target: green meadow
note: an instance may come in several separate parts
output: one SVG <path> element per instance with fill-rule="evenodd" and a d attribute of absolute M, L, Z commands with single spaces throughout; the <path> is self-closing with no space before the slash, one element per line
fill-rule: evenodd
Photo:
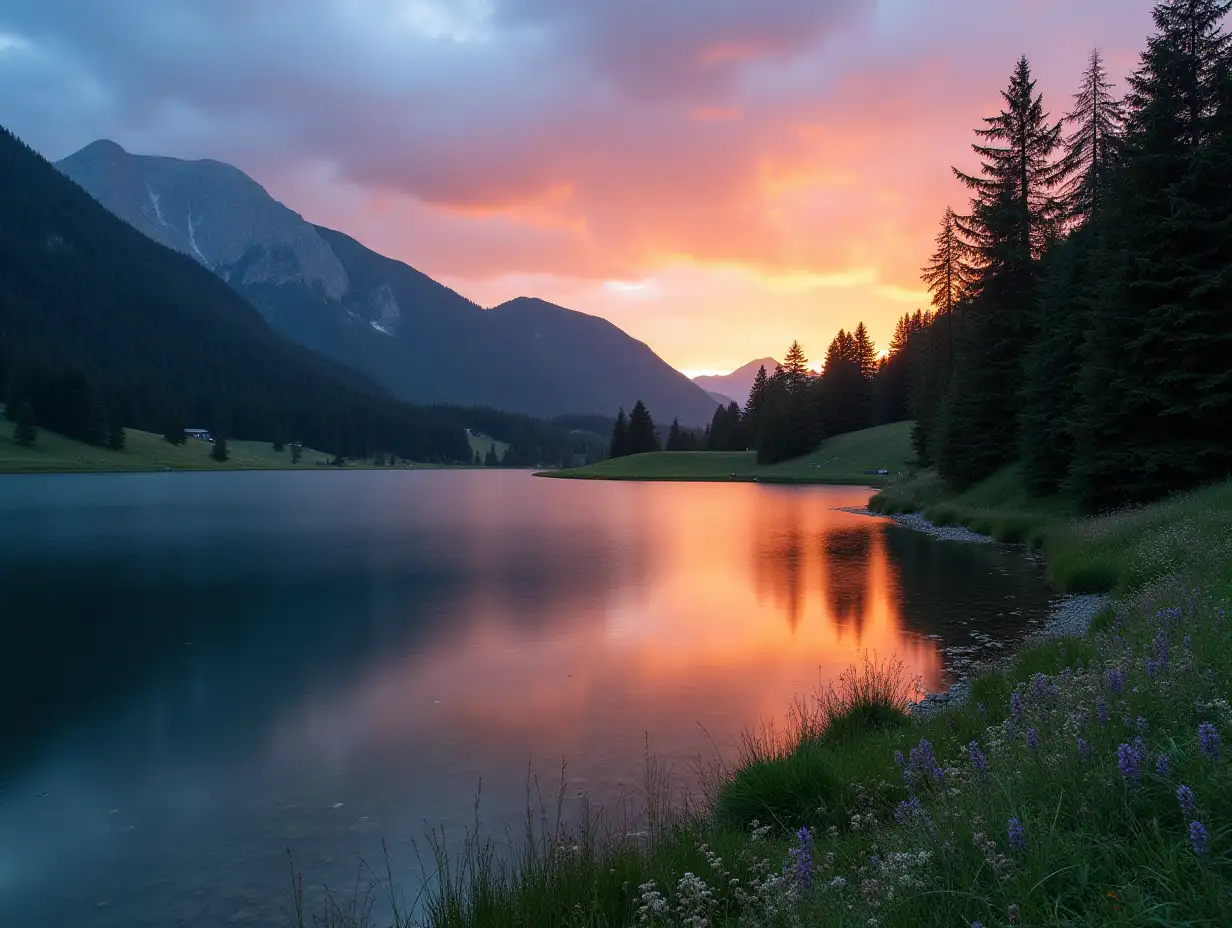
<path fill-rule="evenodd" d="M 913 454 L 910 442 L 911 422 L 900 422 L 835 436 L 822 444 L 815 452 L 797 459 L 766 466 L 758 465 L 754 452 L 655 452 L 611 459 L 581 468 L 541 472 L 539 476 L 565 478 L 603 480 L 684 481 L 720 481 L 792 483 L 846 484 L 878 486 L 909 471 Z M 888 470 L 888 476 L 876 475 L 876 470 Z"/>

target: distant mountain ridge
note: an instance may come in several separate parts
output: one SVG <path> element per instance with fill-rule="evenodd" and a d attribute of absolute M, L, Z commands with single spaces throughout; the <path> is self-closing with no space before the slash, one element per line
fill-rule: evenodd
<path fill-rule="evenodd" d="M 726 396 L 737 402 L 742 406 L 746 403 L 759 368 L 765 367 L 768 375 L 772 375 L 779 364 L 774 358 L 764 358 L 749 362 L 731 373 L 724 375 L 703 375 L 693 378 L 693 382 L 709 393 Z"/>
<path fill-rule="evenodd" d="M 396 395 L 415 402 L 489 406 L 544 417 L 566 414 L 610 414 L 642 398 L 657 418 L 697 425 L 709 421 L 716 405 L 706 392 L 657 356 L 651 349 L 605 320 L 524 296 L 488 311 L 405 263 L 379 255 L 341 232 L 312 224 L 273 198 L 253 179 L 226 163 L 130 154 L 114 142 L 100 139 L 55 165 L 116 215 L 151 238 L 204 264 L 246 296 L 276 330 L 297 343 L 371 376 Z"/>

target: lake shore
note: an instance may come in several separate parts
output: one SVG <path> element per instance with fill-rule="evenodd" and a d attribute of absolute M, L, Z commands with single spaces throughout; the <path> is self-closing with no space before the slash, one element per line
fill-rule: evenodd
<path fill-rule="evenodd" d="M 562 479 L 699 482 L 753 482 L 773 484 L 806 484 L 880 487 L 911 469 L 910 422 L 902 422 L 835 436 L 804 457 L 771 465 L 758 465 L 755 452 L 656 452 L 605 460 L 582 468 L 536 472 L 537 476 Z"/>
<path fill-rule="evenodd" d="M 846 677 L 836 690 L 799 704 L 789 731 L 748 733 L 740 762 L 715 771 L 704 803 L 632 847 L 612 834 L 552 832 L 548 846 L 578 846 L 574 854 L 542 856 L 527 850 L 499 880 L 473 864 L 427 906 L 433 926 L 488 926 L 559 922 L 579 913 L 584 924 L 623 925 L 659 912 L 657 924 L 678 925 L 700 915 L 726 925 L 771 909 L 795 923 L 951 925 L 1050 922 L 1059 906 L 1088 922 L 1110 915 L 1111 898 L 1127 918 L 1166 907 L 1176 922 L 1217 921 L 1232 880 L 1220 864 L 1232 851 L 1232 831 L 1219 813 L 1232 799 L 1232 785 L 1218 747 L 1221 730 L 1232 737 L 1232 668 L 1223 656 L 1232 586 L 1232 483 L 1208 488 L 1133 511 L 1086 519 L 1064 515 L 1059 500 L 1008 508 L 1003 485 L 975 489 L 999 504 L 983 507 L 937 495 L 928 505 L 960 510 L 970 529 L 986 524 L 1043 552 L 1056 588 L 1068 594 L 1043 630 L 1007 660 L 971 676 L 960 697 L 942 700 L 947 710 L 907 713 L 893 665 L 871 665 Z M 921 513 L 906 526 L 955 539 L 939 522 Z M 870 508 L 912 503 L 892 486 Z M 1165 892 L 1153 889 L 1150 873 L 1176 874 Z"/>

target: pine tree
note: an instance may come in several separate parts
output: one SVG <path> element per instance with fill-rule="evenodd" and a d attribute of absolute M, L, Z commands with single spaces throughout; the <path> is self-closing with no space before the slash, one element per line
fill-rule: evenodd
<path fill-rule="evenodd" d="M 1154 8 L 1155 30 L 1129 83 L 1124 153 L 1108 209 L 1107 235 L 1101 253 L 1107 269 L 1092 316 L 1091 351 L 1082 370 L 1082 400 L 1073 484 L 1086 508 L 1097 510 L 1154 499 L 1169 491 L 1227 475 L 1232 468 L 1231 428 L 1232 386 L 1227 359 L 1232 348 L 1232 327 L 1228 324 L 1231 151 L 1232 97 L 1229 87 L 1229 37 L 1221 24 L 1232 3 L 1227 0 L 1170 0 Z"/>
<path fill-rule="evenodd" d="M 1097 230 L 1089 225 L 1076 230 L 1046 255 L 1039 304 L 1039 335 L 1025 356 L 1019 441 L 1023 476 L 1029 490 L 1038 496 L 1060 491 L 1075 456 L 1074 429 L 1079 400 L 1079 381 L 1085 337 L 1090 325 L 1091 309 L 1095 294 L 1093 265 Z"/>
<path fill-rule="evenodd" d="M 302 458 L 303 450 L 302 444 L 295 442 L 290 445 L 290 457 L 292 465 L 297 465 Z"/>
<path fill-rule="evenodd" d="M 1075 95 L 1075 107 L 1062 121 L 1073 130 L 1064 140 L 1065 153 L 1063 163 L 1069 176 L 1060 191 L 1067 220 L 1079 223 L 1088 221 L 1100 208 L 1121 143 L 1125 117 L 1123 103 L 1114 96 L 1102 57 L 1098 49 L 1093 49 L 1080 89 Z"/>
<path fill-rule="evenodd" d="M 961 340 L 959 367 L 965 367 L 961 389 L 950 384 L 950 430 L 946 439 L 947 454 L 936 459 L 943 477 L 961 486 L 984 478 L 1015 458 L 1018 435 L 1018 394 L 1024 354 L 1033 337 L 1038 256 L 1056 240 L 1064 212 L 1054 190 L 1065 175 L 1065 165 L 1053 159 L 1062 131 L 1062 124 L 1049 122 L 1026 59 L 1021 58 L 1002 97 L 1007 107 L 976 130 L 981 142 L 972 146 L 983 162 L 980 176 L 954 172 L 973 192 L 971 215 L 959 220 L 959 228 L 969 244 L 976 272 L 969 313 L 970 323 Z"/>
<path fill-rule="evenodd" d="M 499 466 L 500 462 L 497 455 L 494 443 L 489 445 L 489 448 L 485 456 L 483 463 L 485 467 L 495 467 Z"/>
<path fill-rule="evenodd" d="M 210 458 L 217 462 L 226 462 L 228 459 L 228 451 L 226 437 L 217 436 L 211 449 Z"/>
<path fill-rule="evenodd" d="M 126 444 L 126 434 L 121 417 L 118 411 L 112 410 L 108 419 L 108 427 L 106 439 L 106 446 L 110 449 L 116 451 L 123 450 Z"/>
<path fill-rule="evenodd" d="M 1065 179 L 1069 166 L 1053 157 L 1061 139 L 1063 124 L 1050 122 L 1032 76 L 1028 60 L 1023 55 L 1018 62 L 1007 89 L 1001 92 L 1006 108 L 996 116 L 985 118 L 985 126 L 974 131 L 984 143 L 971 146 L 983 161 L 981 175 L 970 175 L 954 168 L 955 175 L 973 192 L 972 215 L 958 219 L 958 228 L 969 245 L 969 252 L 975 259 L 977 289 L 986 284 L 990 273 L 1007 273 L 1028 268 L 1056 238 L 1065 208 L 1056 195 L 1056 186 Z"/>
<path fill-rule="evenodd" d="M 628 432 L 628 424 L 623 407 L 621 407 L 615 422 L 609 448 L 609 458 L 617 458 L 629 455 Z"/>
<path fill-rule="evenodd" d="M 853 355 L 862 379 L 871 382 L 875 375 L 877 367 L 877 354 L 875 346 L 871 339 L 863 322 L 861 320 L 852 336 Z"/>
<path fill-rule="evenodd" d="M 471 464 L 475 467 L 482 466 L 483 460 L 477 447 L 473 452 Z"/>
<path fill-rule="evenodd" d="M 163 434 L 164 440 L 173 445 L 183 445 L 187 440 L 183 416 L 179 410 L 171 410 L 165 420 L 165 425 Z"/>
<path fill-rule="evenodd" d="M 37 431 L 32 410 L 29 403 L 23 400 L 16 405 L 14 416 L 15 425 L 14 434 L 14 441 L 19 445 L 28 447 L 34 445 L 37 439 Z"/>
<path fill-rule="evenodd" d="M 659 451 L 660 447 L 652 416 L 643 401 L 639 399 L 635 404 L 628 419 L 627 442 L 627 454 L 638 454 Z"/>
<path fill-rule="evenodd" d="M 794 394 L 801 392 L 806 388 L 811 378 L 811 374 L 808 368 L 808 360 L 798 341 L 793 341 L 786 354 L 781 367 L 788 392 Z"/>
<path fill-rule="evenodd" d="M 958 218 L 951 207 L 947 207 L 943 215 L 941 226 L 936 238 L 936 249 L 921 272 L 921 280 L 926 284 L 939 324 L 944 326 L 945 349 L 930 360 L 941 366 L 931 375 L 944 381 L 949 379 L 953 367 L 956 321 L 956 313 L 971 290 L 974 274 L 970 266 L 971 250 L 961 236 Z M 933 402 L 939 401 L 934 395 Z"/>
<path fill-rule="evenodd" d="M 758 435 L 760 428 L 760 411 L 765 402 L 769 387 L 769 378 L 765 366 L 761 365 L 756 375 L 744 408 L 743 426 L 746 437 L 746 441 L 756 446 L 758 442 Z"/>
<path fill-rule="evenodd" d="M 681 451 L 685 450 L 681 429 L 678 420 L 674 418 L 670 427 L 667 441 L 665 447 L 667 451 L 672 452 Z"/>

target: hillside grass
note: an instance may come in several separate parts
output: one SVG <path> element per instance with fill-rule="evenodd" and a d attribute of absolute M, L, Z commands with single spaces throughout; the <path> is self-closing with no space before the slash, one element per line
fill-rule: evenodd
<path fill-rule="evenodd" d="M 468 430 L 467 434 L 472 456 L 478 451 L 482 462 L 491 448 L 495 450 L 498 460 L 504 456 L 509 447 L 508 443 L 499 441 L 486 436 L 479 435 Z"/>
<path fill-rule="evenodd" d="M 1082 637 L 1048 639 L 1022 647 L 1008 662 L 978 673 L 967 702 L 951 711 L 921 716 L 903 714 L 904 702 L 920 688 L 891 661 L 851 670 L 832 689 L 797 700 L 784 726 L 746 731 L 738 760 L 707 770 L 704 801 L 684 810 L 668 808 L 652 775 L 644 792 L 645 824 L 604 818 L 585 806 L 575 827 L 528 812 L 526 835 L 511 858 L 499 858 L 491 842 L 472 834 L 463 853 L 428 865 L 424 917 L 435 928 L 686 926 L 984 926 L 1039 925 L 1213 926 L 1225 924 L 1232 896 L 1232 668 L 1226 645 L 1232 630 L 1226 611 L 1232 598 L 1232 484 L 1213 486 L 1139 509 L 1093 518 L 1076 518 L 1063 500 L 1042 500 L 1035 509 L 1011 471 L 960 494 L 949 494 L 928 474 L 898 484 L 879 496 L 915 508 L 951 503 L 959 513 L 1013 513 L 1038 519 L 1054 578 L 1077 588 L 1115 590 L 1118 596 Z M 369 914 L 323 922 L 340 926 L 371 924 Z"/>
<path fill-rule="evenodd" d="M 331 456 L 324 452 L 305 447 L 299 465 L 291 465 L 290 451 L 274 452 L 272 444 L 252 441 L 228 441 L 228 462 L 216 462 L 210 456 L 211 444 L 190 440 L 179 446 L 170 445 L 160 435 L 133 429 L 126 430 L 126 446 L 120 451 L 89 445 L 40 428 L 35 445 L 22 446 L 13 441 L 11 424 L 0 420 L 0 474 L 134 472 L 155 472 L 171 470 L 235 470 L 314 469 L 325 467 Z"/>
<path fill-rule="evenodd" d="M 848 484 L 878 486 L 910 471 L 913 454 L 910 441 L 911 422 L 901 422 L 832 437 L 809 455 L 772 465 L 759 466 L 754 452 L 658 452 L 611 459 L 581 468 L 540 472 L 539 476 L 579 479 L 612 480 Z M 869 472 L 888 469 L 888 477 Z"/>

